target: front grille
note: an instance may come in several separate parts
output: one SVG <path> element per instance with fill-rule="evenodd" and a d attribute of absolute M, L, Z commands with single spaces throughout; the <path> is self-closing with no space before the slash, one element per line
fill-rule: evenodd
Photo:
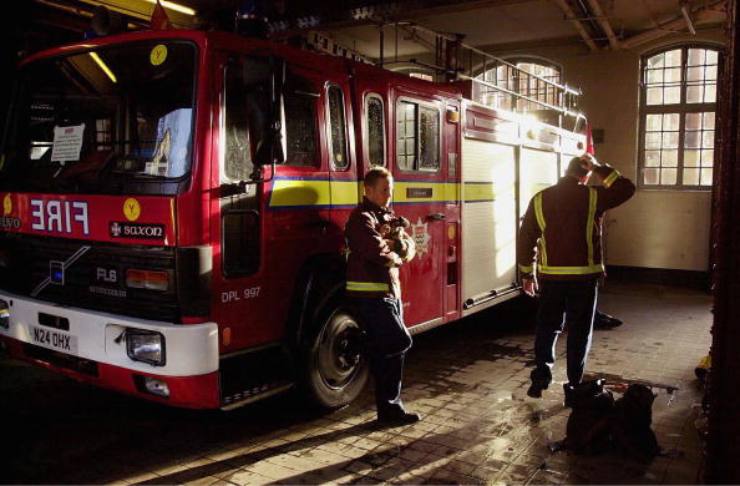
<path fill-rule="evenodd" d="M 176 278 L 175 250 L 170 248 L 113 245 L 103 243 L 28 236 L 16 234 L 0 234 L 0 250 L 5 252 L 8 266 L 0 269 L 0 288 L 19 294 L 50 302 L 117 314 L 156 320 L 175 321 L 180 317 L 176 291 Z M 130 289 L 125 286 L 125 273 L 128 268 L 148 270 L 165 270 L 170 274 L 171 288 L 164 292 L 141 289 Z M 65 269 L 63 284 L 49 283 L 41 289 L 42 284 L 50 275 L 50 262 L 64 262 L 85 246 L 91 247 Z"/>
<path fill-rule="evenodd" d="M 38 360 L 47 363 L 56 367 L 73 371 L 90 376 L 98 377 L 98 364 L 93 361 L 69 355 L 41 347 L 26 344 L 23 348 L 23 352 L 25 356 L 31 359 Z"/>

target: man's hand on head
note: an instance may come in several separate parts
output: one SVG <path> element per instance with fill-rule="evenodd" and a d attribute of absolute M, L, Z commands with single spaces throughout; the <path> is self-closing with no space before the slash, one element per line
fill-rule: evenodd
<path fill-rule="evenodd" d="M 590 172 L 595 168 L 601 165 L 593 155 L 588 153 L 584 153 L 580 158 L 582 162 L 582 167 Z"/>

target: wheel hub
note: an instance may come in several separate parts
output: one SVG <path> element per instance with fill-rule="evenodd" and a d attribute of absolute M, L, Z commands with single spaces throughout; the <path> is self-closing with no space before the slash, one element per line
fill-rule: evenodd
<path fill-rule="evenodd" d="M 342 388 L 352 381 L 359 367 L 362 358 L 361 351 L 361 338 L 362 334 L 359 325 L 348 313 L 337 313 L 327 323 L 322 331 L 319 344 L 318 355 L 318 370 L 325 384 L 333 389 Z"/>

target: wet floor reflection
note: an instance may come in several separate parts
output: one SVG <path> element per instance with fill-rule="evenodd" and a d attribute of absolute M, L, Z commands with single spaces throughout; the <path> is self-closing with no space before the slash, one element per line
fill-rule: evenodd
<path fill-rule="evenodd" d="M 589 372 L 623 378 L 640 378 L 681 386 L 670 407 L 662 391 L 653 406 L 653 424 L 662 448 L 672 452 L 645 464 L 615 452 L 596 455 L 578 455 L 555 447 L 565 436 L 570 409 L 563 407 L 563 365 L 556 370 L 554 386 L 537 401 L 526 396 L 532 351 L 532 314 L 514 303 L 419 336 L 408 358 L 404 392 L 406 404 L 426 417 L 416 425 L 382 430 L 375 426 L 372 393 L 368 389 L 355 404 L 331 414 L 321 414 L 309 408 L 299 392 L 290 393 L 228 413 L 170 409 L 82 385 L 18 363 L 0 359 L 0 404 L 5 440 L 0 483 L 60 483 L 141 482 L 161 484 L 369 483 L 378 482 L 454 484 L 693 482 L 699 454 L 689 427 L 692 406 L 700 393 L 692 386 L 694 359 L 706 353 L 700 334 L 709 328 L 708 301 L 700 295 L 680 296 L 686 320 L 676 320 L 674 305 L 664 311 L 672 317 L 671 328 L 659 323 L 636 330 L 634 314 L 621 328 L 596 333 Z M 653 296 L 627 292 L 611 296 L 614 303 L 656 313 L 662 309 Z M 639 350 L 641 342 L 654 343 L 638 361 L 630 350 Z M 686 337 L 672 348 L 661 345 L 678 333 Z M 692 362 L 686 372 L 677 357 L 679 353 Z M 563 364 L 564 347 L 559 347 L 559 364 Z"/>

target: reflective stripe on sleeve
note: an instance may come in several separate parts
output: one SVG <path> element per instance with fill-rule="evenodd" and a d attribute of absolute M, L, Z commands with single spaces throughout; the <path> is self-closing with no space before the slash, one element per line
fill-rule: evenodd
<path fill-rule="evenodd" d="M 604 179 L 602 183 L 605 188 L 609 188 L 621 175 L 616 169 L 614 169 L 609 176 L 608 176 Z"/>
<path fill-rule="evenodd" d="M 533 273 L 533 266 L 531 265 L 527 266 L 519 264 L 519 271 L 524 274 L 529 274 Z"/>
<path fill-rule="evenodd" d="M 390 288 L 387 283 L 365 282 L 358 282 L 348 281 L 346 285 L 346 290 L 352 291 L 365 292 L 377 292 L 375 291 L 389 292 Z"/>
<path fill-rule="evenodd" d="M 588 257 L 587 262 L 589 267 L 594 265 L 594 253 L 593 236 L 598 193 L 594 188 L 589 187 L 589 205 L 586 226 L 587 257 Z"/>

